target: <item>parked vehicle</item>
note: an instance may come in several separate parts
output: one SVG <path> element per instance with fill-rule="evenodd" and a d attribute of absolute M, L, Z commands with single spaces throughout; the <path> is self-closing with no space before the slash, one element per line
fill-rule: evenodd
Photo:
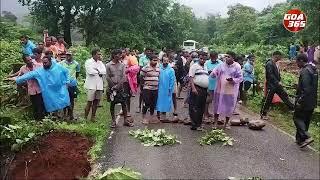
<path fill-rule="evenodd" d="M 198 47 L 198 42 L 197 42 L 193 40 L 187 40 L 183 42 L 183 48 L 184 50 L 189 52 L 189 53 L 193 51 L 196 51 L 198 49 L 197 45 Z"/>

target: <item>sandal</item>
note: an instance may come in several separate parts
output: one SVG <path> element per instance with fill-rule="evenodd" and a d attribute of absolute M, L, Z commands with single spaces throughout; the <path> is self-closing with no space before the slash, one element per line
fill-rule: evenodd
<path fill-rule="evenodd" d="M 123 126 L 132 127 L 135 125 L 133 123 L 125 122 L 123 125 Z"/>
<path fill-rule="evenodd" d="M 226 127 L 225 125 L 223 129 L 226 130 L 230 130 L 231 128 L 231 126 L 230 125 L 226 125 Z"/>
<path fill-rule="evenodd" d="M 212 123 L 209 117 L 204 117 L 203 123 L 207 124 L 211 124 Z"/>
<path fill-rule="evenodd" d="M 193 123 L 187 118 L 185 118 L 184 121 L 184 123 L 182 124 L 187 125 L 191 125 Z"/>
<path fill-rule="evenodd" d="M 222 120 L 218 120 L 217 123 L 219 125 L 223 125 L 224 123 L 224 121 Z"/>
<path fill-rule="evenodd" d="M 235 112 L 237 111 L 233 112 L 233 115 L 240 115 L 239 112 Z"/>
<path fill-rule="evenodd" d="M 177 113 L 173 113 L 174 117 L 172 123 L 178 123 L 179 121 L 178 114 Z"/>
<path fill-rule="evenodd" d="M 113 122 L 110 127 L 111 128 L 116 128 L 116 122 Z"/>
<path fill-rule="evenodd" d="M 167 119 L 161 119 L 160 122 L 163 123 L 171 123 L 171 121 Z"/>

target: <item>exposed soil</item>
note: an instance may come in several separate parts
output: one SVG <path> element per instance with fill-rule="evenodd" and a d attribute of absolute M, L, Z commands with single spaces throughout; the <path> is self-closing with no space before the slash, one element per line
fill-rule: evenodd
<path fill-rule="evenodd" d="M 78 179 L 81 177 L 86 177 L 89 173 L 91 169 L 87 153 L 92 144 L 89 139 L 76 133 L 64 132 L 52 132 L 40 138 L 36 144 L 29 147 L 18 153 L 12 163 L 10 167 L 8 175 L 8 179 L 42 179 L 40 180 L 49 179 Z"/>
<path fill-rule="evenodd" d="M 299 68 L 296 63 L 295 61 L 279 61 L 277 62 L 281 71 L 288 72 L 298 75 L 296 74 L 299 74 Z"/>

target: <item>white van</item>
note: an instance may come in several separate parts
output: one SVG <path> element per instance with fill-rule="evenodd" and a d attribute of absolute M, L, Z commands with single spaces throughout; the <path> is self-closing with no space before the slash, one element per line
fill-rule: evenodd
<path fill-rule="evenodd" d="M 197 49 L 198 42 L 197 42 L 193 40 L 187 40 L 183 42 L 183 50 L 188 51 L 189 53 L 193 51 L 196 51 Z"/>

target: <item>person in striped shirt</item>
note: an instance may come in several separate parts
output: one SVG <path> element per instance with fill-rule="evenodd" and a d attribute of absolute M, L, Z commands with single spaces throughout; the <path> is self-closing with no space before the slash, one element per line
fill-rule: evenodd
<path fill-rule="evenodd" d="M 159 81 L 160 69 L 158 65 L 158 56 L 152 54 L 150 59 L 151 59 L 149 64 L 142 68 L 141 73 L 144 82 L 143 87 L 142 93 L 143 103 L 144 101 L 142 112 L 143 124 L 147 124 L 151 121 L 149 120 L 153 120 L 157 117 L 153 117 L 157 101 L 158 91 L 158 85 Z M 149 108 L 150 110 L 150 119 L 146 119 L 146 113 Z"/>

